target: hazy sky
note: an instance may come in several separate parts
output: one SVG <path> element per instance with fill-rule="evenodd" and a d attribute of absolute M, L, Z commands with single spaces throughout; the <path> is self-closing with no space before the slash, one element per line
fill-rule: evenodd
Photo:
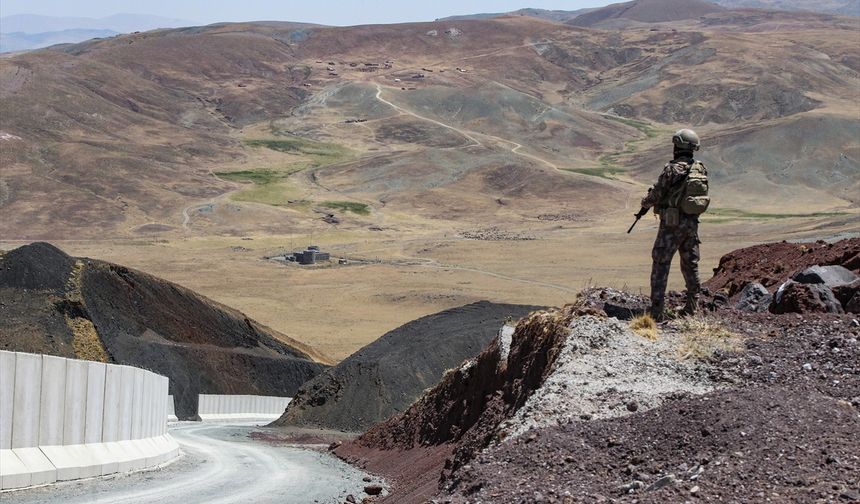
<path fill-rule="evenodd" d="M 333 25 L 345 25 L 418 21 L 426 21 L 451 15 L 485 12 L 504 12 L 526 7 L 567 10 L 599 6 L 623 0 L 444 0 L 382 0 L 370 1 L 348 0 L 229 0 L 147 0 L 134 2 L 114 0 L 1 0 L 0 5 L 0 15 L 33 14 L 57 16 L 104 17 L 119 13 L 151 14 L 171 18 L 185 19 L 203 24 L 221 21 L 274 20 L 310 22 Z"/>

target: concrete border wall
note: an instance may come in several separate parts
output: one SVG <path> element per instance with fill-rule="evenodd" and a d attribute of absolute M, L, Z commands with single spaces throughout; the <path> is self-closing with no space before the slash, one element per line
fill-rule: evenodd
<path fill-rule="evenodd" d="M 180 448 L 167 432 L 167 378 L 145 370 L 131 367 L 34 354 L 0 351 L 0 489 L 11 489 L 140 469 L 161 464 L 177 456 Z"/>
<path fill-rule="evenodd" d="M 233 420 L 275 420 L 281 416 L 291 400 L 289 397 L 259 396 L 253 395 L 226 395 L 198 394 L 198 414 L 202 421 Z"/>

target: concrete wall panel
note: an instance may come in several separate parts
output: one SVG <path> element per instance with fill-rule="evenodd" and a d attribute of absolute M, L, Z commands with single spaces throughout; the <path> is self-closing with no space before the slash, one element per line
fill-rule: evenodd
<path fill-rule="evenodd" d="M 105 409 L 105 390 L 106 370 L 107 366 L 103 363 L 95 362 L 87 362 L 87 398 L 85 418 L 85 430 L 84 443 L 90 444 L 102 442 L 103 428 L 103 420 Z"/>
<path fill-rule="evenodd" d="M 83 444 L 85 440 L 85 433 L 88 392 L 87 382 L 88 378 L 88 365 L 86 361 L 70 359 L 66 361 L 66 373 L 64 398 L 65 408 L 63 427 L 63 444 Z"/>
<path fill-rule="evenodd" d="M 65 383 L 67 363 L 65 358 L 43 355 L 42 360 L 40 429 L 39 446 L 63 445 L 63 427 L 65 404 Z"/>
<path fill-rule="evenodd" d="M 38 355 L 17 353 L 15 363 L 15 385 L 13 399 L 14 403 L 12 429 L 12 448 L 26 448 L 38 446 L 39 438 L 40 412 L 40 401 L 42 356 Z"/>
<path fill-rule="evenodd" d="M 120 439 L 122 401 L 123 400 L 122 378 L 124 366 L 109 365 L 105 367 L 104 404 L 102 435 L 102 442 L 114 442 Z"/>
<path fill-rule="evenodd" d="M 119 431 L 118 440 L 130 440 L 132 435 L 133 417 L 132 418 L 135 383 L 136 368 L 122 365 L 121 374 L 119 417 Z"/>
<path fill-rule="evenodd" d="M 135 368 L 134 371 L 133 394 L 133 398 L 131 414 L 132 424 L 131 437 L 126 439 L 141 439 L 143 420 L 144 391 L 145 371 L 141 369 Z"/>
<path fill-rule="evenodd" d="M 0 351 L 0 450 L 10 450 L 12 446 L 12 423 L 14 399 L 15 371 L 15 353 L 6 351 Z M 14 455 L 9 452 L 10 468 L 13 465 Z"/>

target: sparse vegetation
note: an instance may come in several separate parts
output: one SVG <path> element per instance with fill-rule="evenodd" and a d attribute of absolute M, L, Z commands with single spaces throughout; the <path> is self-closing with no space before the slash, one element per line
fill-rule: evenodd
<path fill-rule="evenodd" d="M 655 137 L 664 132 L 664 131 L 654 127 L 647 123 L 642 121 L 606 114 L 603 117 L 632 127 L 640 131 L 645 135 L 645 139 L 632 140 L 628 142 L 625 142 L 623 150 L 602 155 L 598 160 L 599 166 L 590 168 L 583 168 L 577 169 L 571 168 L 565 170 L 573 172 L 612 180 L 617 179 L 616 175 L 623 173 L 627 171 L 619 165 L 618 158 L 622 156 L 635 153 L 638 149 L 638 145 L 644 141 Z"/>
<path fill-rule="evenodd" d="M 602 117 L 618 122 L 619 122 L 637 129 L 646 135 L 647 138 L 655 138 L 660 132 L 660 130 L 643 121 L 636 120 L 613 115 L 606 114 Z"/>
<path fill-rule="evenodd" d="M 258 185 L 263 185 L 278 181 L 289 176 L 289 173 L 279 172 L 271 170 L 262 169 L 260 170 L 246 170 L 231 172 L 217 172 L 216 174 L 219 178 L 239 182 L 251 182 Z"/>
<path fill-rule="evenodd" d="M 348 149 L 339 145 L 331 143 L 318 142 L 300 137 L 293 136 L 288 138 L 270 139 L 253 139 L 244 141 L 245 145 L 252 147 L 263 147 L 283 153 L 302 155 L 310 158 L 310 164 L 301 168 L 326 166 L 347 160 L 352 157 L 352 152 Z"/>
<path fill-rule="evenodd" d="M 298 137 L 291 137 L 282 139 L 254 139 L 244 141 L 245 145 L 257 148 L 267 148 L 278 152 L 297 155 L 296 161 L 275 169 L 265 168 L 215 173 L 219 177 L 225 180 L 255 184 L 232 195 L 234 201 L 256 202 L 274 206 L 296 208 L 306 208 L 310 205 L 303 197 L 304 193 L 288 180 L 290 176 L 308 168 L 316 168 L 342 162 L 352 158 L 353 154 L 350 150 L 335 144 L 318 142 Z"/>
<path fill-rule="evenodd" d="M 654 341 L 658 339 L 658 330 L 657 325 L 653 318 L 648 314 L 644 314 L 634 318 L 630 322 L 630 328 L 637 334 L 649 340 Z"/>
<path fill-rule="evenodd" d="M 777 213 L 747 212 L 739 209 L 723 208 L 711 208 L 706 212 L 705 216 L 714 218 L 708 220 L 711 222 L 724 222 L 736 219 L 750 219 L 757 220 L 778 219 L 801 218 L 817 218 L 838 216 L 847 214 L 844 212 L 816 212 L 803 214 L 795 213 Z"/>
<path fill-rule="evenodd" d="M 85 360 L 104 362 L 108 362 L 109 360 L 107 353 L 93 323 L 89 319 L 78 317 L 69 317 L 68 314 L 65 318 L 67 324 L 73 335 L 73 346 L 75 358 Z"/>
<path fill-rule="evenodd" d="M 728 351 L 737 350 L 740 346 L 741 340 L 740 336 L 728 329 L 720 321 L 699 315 L 679 319 L 678 328 L 682 340 L 678 350 L 682 359 L 706 359 L 718 351 Z"/>
<path fill-rule="evenodd" d="M 369 215 L 370 211 L 370 207 L 366 204 L 357 202 L 343 201 L 327 201 L 322 204 L 324 207 L 345 212 L 351 212 L 360 215 Z"/>

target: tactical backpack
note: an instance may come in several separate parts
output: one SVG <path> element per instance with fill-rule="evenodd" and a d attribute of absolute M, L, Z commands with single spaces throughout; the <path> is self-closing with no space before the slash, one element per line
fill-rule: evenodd
<path fill-rule="evenodd" d="M 705 212 L 709 206 L 710 200 L 708 193 L 708 179 L 705 166 L 700 161 L 694 160 L 690 166 L 686 177 L 678 184 L 678 188 L 671 193 L 669 200 L 669 206 L 680 209 L 683 213 L 690 215 L 699 215 Z"/>

